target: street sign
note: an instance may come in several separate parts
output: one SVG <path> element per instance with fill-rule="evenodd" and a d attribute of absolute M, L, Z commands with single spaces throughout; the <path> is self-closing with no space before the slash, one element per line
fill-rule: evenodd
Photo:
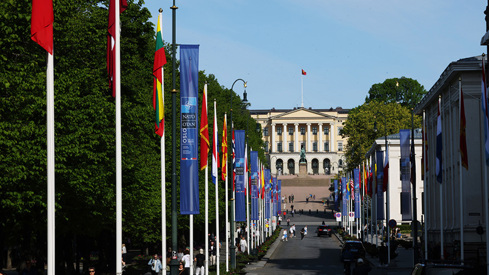
<path fill-rule="evenodd" d="M 335 212 L 336 221 L 339 222 L 341 221 L 341 215 L 342 217 L 341 212 L 337 212 L 336 214 Z"/>
<path fill-rule="evenodd" d="M 394 219 L 390 219 L 392 220 L 389 220 L 389 227 L 391 228 L 395 228 L 397 224 L 395 220 Z"/>
<path fill-rule="evenodd" d="M 349 212 L 349 221 L 354 221 L 355 214 L 354 216 L 355 213 L 353 212 Z"/>

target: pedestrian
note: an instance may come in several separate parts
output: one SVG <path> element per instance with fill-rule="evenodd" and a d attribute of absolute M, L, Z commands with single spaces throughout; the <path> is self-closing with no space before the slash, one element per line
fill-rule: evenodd
<path fill-rule="evenodd" d="M 181 261 L 179 264 L 178 274 L 181 275 L 185 275 L 185 270 L 184 265 Z"/>
<path fill-rule="evenodd" d="M 292 217 L 294 217 L 295 210 L 292 210 L 291 213 Z"/>
<path fill-rule="evenodd" d="M 293 237 L 296 237 L 296 228 L 294 223 L 292 227 L 293 231 Z"/>
<path fill-rule="evenodd" d="M 304 238 L 305 234 L 305 230 L 303 227 L 300 232 L 301 236 L 301 240 Z"/>
<path fill-rule="evenodd" d="M 304 235 L 307 235 L 307 230 L 308 232 L 307 228 L 307 224 L 304 228 Z"/>
<path fill-rule="evenodd" d="M 357 261 L 356 265 L 353 271 L 353 275 L 367 275 L 372 269 L 370 265 L 363 262 L 365 261 L 361 258 L 358 258 Z"/>
<path fill-rule="evenodd" d="M 294 234 L 293 235 L 294 230 L 292 225 L 289 229 L 290 237 L 293 238 Z"/>
<path fill-rule="evenodd" d="M 242 253 L 245 253 L 246 252 L 247 244 L 246 240 L 244 236 L 243 235 L 240 241 L 240 248 Z"/>
<path fill-rule="evenodd" d="M 287 230 L 288 229 L 285 229 L 283 230 L 282 241 L 286 240 L 284 241 L 288 241 L 287 235 L 288 237 Z"/>
<path fill-rule="evenodd" d="M 160 260 L 159 259 L 157 254 L 154 254 L 154 255 L 153 259 L 150 259 L 150 261 L 148 263 L 149 266 L 151 266 L 151 274 L 154 275 L 159 274 L 160 270 L 162 269 L 162 265 Z"/>
<path fill-rule="evenodd" d="M 306 199 L 306 205 L 308 202 L 309 198 L 307 196 Z"/>
<path fill-rule="evenodd" d="M 216 248 L 217 250 L 216 246 L 215 246 L 213 241 L 211 241 L 211 245 L 209 247 L 209 257 L 210 265 L 215 265 L 216 263 Z"/>
<path fill-rule="evenodd" d="M 294 210 L 294 205 L 292 203 L 291 208 L 291 210 Z"/>
<path fill-rule="evenodd" d="M 190 256 L 190 252 L 189 249 L 186 249 L 183 256 L 182 260 L 183 264 L 184 262 L 185 274 L 190 274 L 190 266 L 192 263 Z"/>
<path fill-rule="evenodd" d="M 286 203 L 284 203 L 284 210 L 286 210 Z"/>
<path fill-rule="evenodd" d="M 287 218 L 287 226 L 290 226 L 290 218 Z"/>
<path fill-rule="evenodd" d="M 288 201 L 289 203 L 292 202 L 291 195 L 288 196 Z"/>
<path fill-rule="evenodd" d="M 315 201 L 315 193 L 313 196 L 313 200 Z"/>
<path fill-rule="evenodd" d="M 278 225 L 281 225 L 282 220 L 282 216 L 279 215 L 278 221 Z"/>
<path fill-rule="evenodd" d="M 200 249 L 198 254 L 195 256 L 196 268 L 196 275 L 201 275 L 199 274 L 205 275 L 205 259 L 204 250 L 202 249 Z"/>

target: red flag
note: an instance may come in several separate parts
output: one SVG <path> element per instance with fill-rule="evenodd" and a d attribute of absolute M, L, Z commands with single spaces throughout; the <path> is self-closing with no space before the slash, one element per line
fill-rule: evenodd
<path fill-rule="evenodd" d="M 200 169 L 202 170 L 207 167 L 208 163 L 209 143 L 208 119 L 207 106 L 207 84 L 205 84 L 204 87 L 202 105 L 201 117 L 200 126 Z"/>
<path fill-rule="evenodd" d="M 109 5 L 108 29 L 107 42 L 107 69 L 109 77 L 109 87 L 113 92 L 113 97 L 115 97 L 115 91 L 116 91 L 114 83 L 115 79 L 115 36 L 116 32 L 115 19 L 116 14 L 115 13 L 115 0 L 110 0 Z M 127 8 L 127 0 L 117 0 L 120 1 L 120 14 Z"/>
<path fill-rule="evenodd" d="M 32 3 L 31 31 L 31 39 L 36 42 L 48 52 L 52 55 L 53 53 L 53 24 L 54 20 L 53 9 L 53 4 L 52 0 L 33 0 Z"/>
<path fill-rule="evenodd" d="M 461 162 L 462 166 L 466 168 L 468 171 L 468 157 L 467 152 L 466 133 L 466 121 L 464 103 L 464 97 L 463 92 L 461 87 L 460 89 L 460 146 Z"/>
<path fill-rule="evenodd" d="M 307 74 L 302 68 L 302 75 L 306 75 Z"/>
<path fill-rule="evenodd" d="M 221 168 L 222 178 L 223 182 L 226 178 L 227 174 L 227 158 L 228 154 L 227 147 L 227 124 L 226 113 L 224 117 L 223 130 L 222 139 L 221 143 L 222 151 L 222 166 Z"/>

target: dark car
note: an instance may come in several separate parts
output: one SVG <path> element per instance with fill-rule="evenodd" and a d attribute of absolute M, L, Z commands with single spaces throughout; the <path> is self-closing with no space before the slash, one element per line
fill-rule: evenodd
<path fill-rule="evenodd" d="M 340 257 L 341 261 L 350 260 L 355 260 L 359 258 L 364 258 L 365 256 L 365 249 L 361 241 L 345 241 L 345 242 L 342 246 L 341 255 Z"/>
<path fill-rule="evenodd" d="M 459 275 L 466 274 L 486 274 L 484 267 L 478 269 L 471 266 L 466 265 L 450 264 L 428 263 L 423 264 L 418 262 L 413 269 L 411 275 L 421 275 L 444 274 L 455 274 Z"/>
<path fill-rule="evenodd" d="M 331 237 L 332 230 L 331 229 L 328 225 L 320 225 L 317 230 L 317 236 L 319 237 L 323 235 L 325 235 Z"/>

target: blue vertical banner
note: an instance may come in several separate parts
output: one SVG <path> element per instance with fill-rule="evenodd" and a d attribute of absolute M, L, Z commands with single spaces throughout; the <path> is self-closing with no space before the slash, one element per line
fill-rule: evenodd
<path fill-rule="evenodd" d="M 377 171 L 377 185 L 376 183 L 377 191 L 377 220 L 384 220 L 384 204 L 383 187 L 382 182 L 383 184 L 383 159 L 384 155 L 383 151 L 376 151 Z"/>
<path fill-rule="evenodd" d="M 355 169 L 353 170 L 354 176 L 353 174 L 354 182 L 354 193 L 355 199 L 354 197 L 355 205 L 355 211 L 354 217 L 356 218 L 360 218 L 360 177 L 359 179 L 360 174 L 360 170 L 359 169 Z"/>
<path fill-rule="evenodd" d="M 270 210 L 271 188 L 271 182 L 269 181 L 270 182 L 265 182 L 265 219 L 269 219 L 270 217 Z M 275 178 L 271 177 L 271 181 L 275 180 L 273 179 Z"/>
<path fill-rule="evenodd" d="M 347 188 L 346 183 L 347 185 L 346 177 L 342 177 L 341 180 L 342 199 L 342 216 L 344 217 L 348 217 L 348 212 L 347 205 L 348 201 L 347 192 Z"/>
<path fill-rule="evenodd" d="M 408 129 L 400 130 L 400 148 L 401 158 L 400 162 L 401 178 L 401 208 L 402 220 L 405 221 L 412 220 L 411 209 L 411 195 L 410 172 L 411 168 L 410 157 L 410 137 L 411 131 Z"/>
<path fill-rule="evenodd" d="M 277 190 L 278 178 L 274 178 L 276 179 L 272 182 L 272 204 L 273 202 L 272 211 L 272 216 L 277 216 Z"/>
<path fill-rule="evenodd" d="M 242 222 L 246 221 L 246 210 L 245 187 L 244 179 L 245 167 L 245 130 L 234 130 L 235 138 L 235 149 L 236 169 L 235 192 L 235 221 Z"/>
<path fill-rule="evenodd" d="M 181 155 L 180 168 L 180 211 L 181 215 L 199 214 L 199 183 L 198 176 L 199 172 L 198 155 L 198 139 L 199 135 L 198 116 L 198 73 L 199 51 L 199 45 L 180 45 L 180 93 L 181 111 L 180 122 L 181 128 L 180 139 L 180 151 Z"/>
<path fill-rule="evenodd" d="M 278 203 L 277 210 L 277 214 L 280 215 L 282 214 L 281 207 L 282 194 L 281 193 L 281 180 L 278 180 L 278 192 L 277 190 L 278 194 L 278 200 L 277 205 Z"/>
<path fill-rule="evenodd" d="M 338 198 L 340 191 L 339 193 L 338 186 L 338 180 L 336 179 L 334 179 L 334 211 L 339 211 L 338 204 Z"/>
<path fill-rule="evenodd" d="M 258 174 L 258 152 L 256 151 L 251 151 L 250 154 L 250 161 L 251 183 L 251 220 L 257 220 L 259 219 L 258 214 L 258 197 L 257 190 L 259 181 Z"/>

